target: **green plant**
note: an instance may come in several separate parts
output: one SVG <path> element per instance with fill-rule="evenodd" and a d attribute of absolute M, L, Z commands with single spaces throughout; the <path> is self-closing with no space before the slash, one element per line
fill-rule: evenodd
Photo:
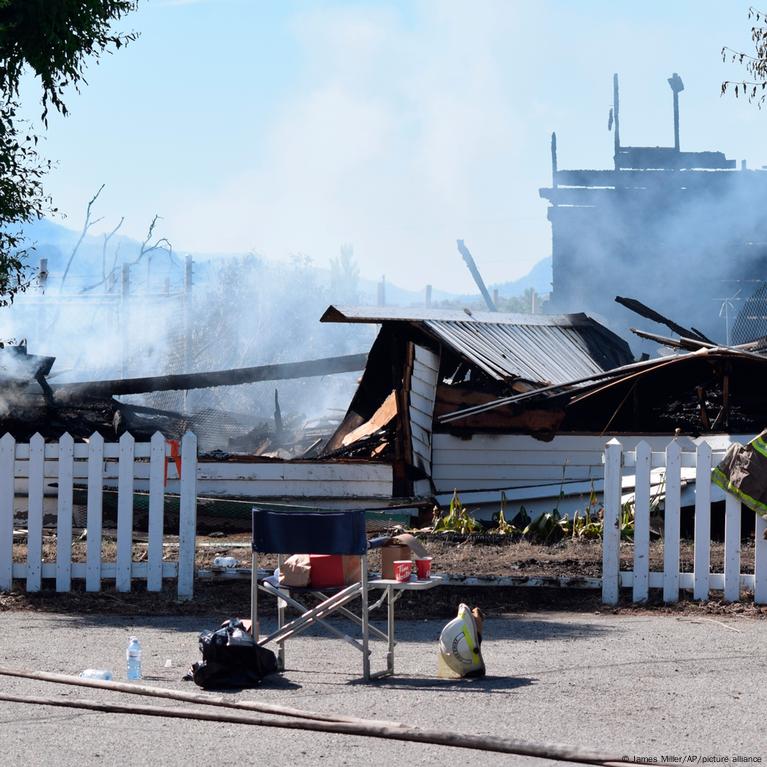
<path fill-rule="evenodd" d="M 496 526 L 489 531 L 492 533 L 502 535 L 518 535 L 522 531 L 512 522 L 508 522 L 505 517 L 506 497 L 503 491 L 501 493 L 501 500 L 499 512 L 494 517 Z M 522 507 L 519 512 L 524 514 L 524 508 Z M 515 520 L 521 515 L 518 513 Z"/>
<path fill-rule="evenodd" d="M 481 525 L 471 516 L 466 508 L 461 502 L 456 491 L 454 491 L 447 514 L 443 516 L 436 507 L 433 521 L 432 532 L 438 533 L 447 532 L 451 532 L 463 534 L 468 534 L 477 532 L 481 529 Z"/>
<path fill-rule="evenodd" d="M 562 524 L 563 520 L 558 510 L 554 509 L 553 511 L 544 513 L 526 526 L 522 532 L 522 536 L 533 542 L 542 543 L 553 543 L 559 541 L 565 533 L 565 529 Z"/>
<path fill-rule="evenodd" d="M 621 505 L 621 509 L 619 517 L 619 527 L 621 540 L 626 540 L 633 541 L 635 529 L 635 503 L 630 501 Z"/>

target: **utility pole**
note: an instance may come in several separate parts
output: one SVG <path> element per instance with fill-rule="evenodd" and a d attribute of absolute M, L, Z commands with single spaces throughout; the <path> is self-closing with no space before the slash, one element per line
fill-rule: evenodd
<path fill-rule="evenodd" d="M 386 279 L 383 275 L 377 287 L 377 305 L 382 307 L 386 305 Z"/>
<path fill-rule="evenodd" d="M 679 121 L 679 93 L 684 90 L 684 85 L 682 79 L 677 73 L 673 73 L 672 77 L 667 80 L 673 92 L 674 137 L 674 148 L 678 153 L 680 150 Z"/>
<path fill-rule="evenodd" d="M 187 255 L 185 261 L 183 301 L 183 359 L 184 373 L 190 373 L 192 365 L 191 338 L 191 308 L 193 280 L 193 260 L 191 255 Z M 184 390 L 183 395 L 183 409 L 184 413 L 188 413 L 188 390 Z"/>
<path fill-rule="evenodd" d="M 118 332 L 120 333 L 121 351 L 121 372 L 122 378 L 127 378 L 128 336 L 130 319 L 128 305 L 130 286 L 130 268 L 129 264 L 123 264 L 121 274 L 121 288 L 119 308 L 119 313 Z"/>

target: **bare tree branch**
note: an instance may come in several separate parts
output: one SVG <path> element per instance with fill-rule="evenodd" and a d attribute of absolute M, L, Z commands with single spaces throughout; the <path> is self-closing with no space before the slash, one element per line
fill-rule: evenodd
<path fill-rule="evenodd" d="M 109 241 L 121 227 L 124 222 L 125 218 L 123 215 L 115 228 L 109 234 L 104 234 L 104 238 L 102 248 L 102 277 L 105 281 L 107 276 L 106 271 L 106 254 Z"/>
<path fill-rule="evenodd" d="M 106 272 L 106 257 L 108 244 L 111 239 L 121 227 L 125 219 L 123 215 L 115 228 L 107 234 L 104 234 L 104 238 L 102 246 L 102 279 L 99 281 L 82 289 L 81 293 L 86 293 L 98 287 L 108 281 L 113 275 L 116 268 L 118 254 L 120 249 L 119 242 L 116 248 L 112 266 L 109 272 Z"/>
<path fill-rule="evenodd" d="M 106 185 L 102 184 L 100 188 L 88 203 L 86 210 L 86 216 L 81 234 L 70 255 L 61 280 L 59 292 L 61 293 L 66 279 L 75 256 L 90 227 L 102 220 L 102 217 L 91 222 L 91 210 L 94 203 Z"/>

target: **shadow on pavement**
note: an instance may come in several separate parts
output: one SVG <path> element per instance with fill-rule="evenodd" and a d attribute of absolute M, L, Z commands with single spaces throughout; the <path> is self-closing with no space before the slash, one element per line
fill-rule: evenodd
<path fill-rule="evenodd" d="M 538 681 L 534 678 L 522 677 L 505 677 L 489 675 L 481 678 L 443 679 L 432 677 L 409 676 L 384 678 L 370 683 L 379 688 L 399 690 L 424 690 L 478 693 L 476 692 L 494 693 L 503 692 L 533 685 Z M 349 685 L 368 684 L 358 680 L 353 680 Z"/>

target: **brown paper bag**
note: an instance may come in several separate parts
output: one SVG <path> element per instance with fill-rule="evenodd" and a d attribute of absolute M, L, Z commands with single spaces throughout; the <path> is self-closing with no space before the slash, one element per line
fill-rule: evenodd
<path fill-rule="evenodd" d="M 279 582 L 281 586 L 292 587 L 304 587 L 309 584 L 310 576 L 310 560 L 309 555 L 301 554 L 291 556 L 283 562 L 280 568 Z"/>

